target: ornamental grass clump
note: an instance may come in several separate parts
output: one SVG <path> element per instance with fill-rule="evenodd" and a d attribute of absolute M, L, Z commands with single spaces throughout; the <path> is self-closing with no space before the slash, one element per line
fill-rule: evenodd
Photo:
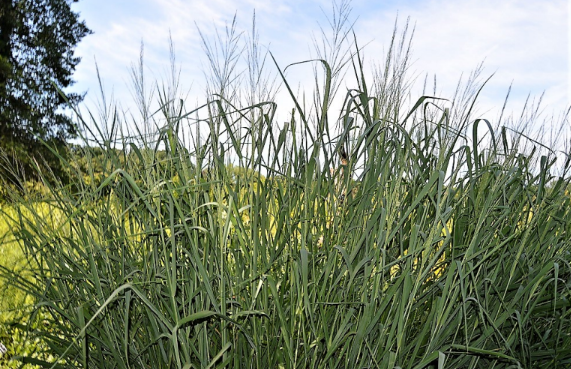
<path fill-rule="evenodd" d="M 45 200 L 52 210 L 49 220 L 34 211 L 35 204 L 21 197 L 13 231 L 28 259 L 33 278 L 19 278 L 15 283 L 35 300 L 27 325 L 29 335 L 42 341 L 41 352 L 18 359 L 46 368 L 463 368 L 561 368 L 571 365 L 571 306 L 569 154 L 549 149 L 546 143 L 474 114 L 474 107 L 483 84 L 477 71 L 449 101 L 425 94 L 411 103 L 408 73 L 410 40 L 405 29 L 400 39 L 395 32 L 385 62 L 368 76 L 361 51 L 345 22 L 348 8 L 342 3 L 333 26 L 335 41 L 318 50 L 319 59 L 303 62 L 316 70 L 316 90 L 310 103 L 299 97 L 288 82 L 287 72 L 271 54 L 260 54 L 255 36 L 244 49 L 234 23 L 214 44 L 203 37 L 212 72 L 204 105 L 192 110 L 176 96 L 176 88 L 157 89 L 160 108 L 153 115 L 141 80 L 136 80 L 146 129 L 130 136 L 120 132 L 125 123 L 118 113 L 108 114 L 106 123 L 79 114 L 85 136 L 96 137 L 97 157 L 90 140 L 66 164 L 74 181 L 73 186 L 52 186 Z M 250 68 L 240 76 L 234 64 L 246 52 Z M 291 109 L 286 123 L 276 120 L 279 103 Z M 289 95 L 285 100 L 272 100 L 278 87 Z M 97 173 L 94 164 L 80 165 L 86 157 L 97 160 Z M 353 85 L 344 92 L 339 88 L 341 82 Z"/>

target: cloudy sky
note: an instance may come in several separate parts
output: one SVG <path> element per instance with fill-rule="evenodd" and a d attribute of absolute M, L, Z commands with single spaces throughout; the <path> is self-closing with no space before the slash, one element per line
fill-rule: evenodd
<path fill-rule="evenodd" d="M 569 2 L 561 0 L 353 0 L 351 16 L 360 45 L 366 45 L 365 54 L 368 61 L 382 61 L 397 17 L 401 27 L 409 16 L 415 31 L 413 39 L 411 77 L 417 76 L 420 84 L 426 74 L 430 80 L 437 77 L 437 95 L 450 98 L 461 75 L 467 76 L 484 60 L 483 78 L 496 73 L 485 89 L 481 100 L 482 114 L 491 119 L 498 115 L 509 86 L 513 84 L 508 110 L 518 113 L 528 95 L 538 97 L 544 92 L 543 106 L 545 115 L 558 115 L 570 105 L 569 35 Z M 206 37 L 211 37 L 236 15 L 239 29 L 247 34 L 251 28 L 252 16 L 255 9 L 260 43 L 269 48 L 281 66 L 314 57 L 312 34 L 319 38 L 319 24 L 326 29 L 332 6 L 330 0 L 82 0 L 72 5 L 95 33 L 84 38 L 76 50 L 82 60 L 75 73 L 75 91 L 88 91 L 86 102 L 95 101 L 98 91 L 95 63 L 96 59 L 107 93 L 113 91 L 115 98 L 128 108 L 131 100 L 129 67 L 138 60 L 141 40 L 145 46 L 146 73 L 149 78 L 164 80 L 169 68 L 169 32 L 173 39 L 178 63 L 181 68 L 181 84 L 197 96 L 204 85 L 203 78 L 205 60 L 197 25 Z"/>

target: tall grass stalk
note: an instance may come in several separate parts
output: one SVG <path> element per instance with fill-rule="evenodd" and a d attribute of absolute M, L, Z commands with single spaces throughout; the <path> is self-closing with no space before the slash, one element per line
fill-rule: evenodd
<path fill-rule="evenodd" d="M 564 162 L 518 133 L 474 116 L 472 109 L 481 86 L 475 74 L 452 102 L 423 95 L 407 109 L 409 37 L 395 33 L 384 64 L 367 79 L 364 62 L 356 40 L 343 55 L 322 51 L 320 60 L 307 62 L 316 66 L 316 93 L 313 107 L 306 109 L 273 56 L 259 53 L 254 30 L 250 48 L 242 49 L 234 23 L 211 49 L 203 38 L 213 71 L 206 104 L 191 111 L 164 88 L 157 91 L 162 107 L 153 115 L 142 105 L 145 120 L 160 127 L 154 140 L 120 134 L 120 116 L 114 116 L 111 127 L 99 141 L 98 169 L 78 165 L 94 149 L 84 146 L 67 165 L 74 176 L 74 187 L 50 186 L 49 203 L 58 222 L 52 227 L 27 198 L 19 198 L 14 232 L 31 264 L 34 279 L 18 278 L 17 285 L 36 299 L 28 333 L 44 342 L 45 355 L 21 357 L 20 361 L 47 368 L 456 368 L 551 368 L 571 366 L 571 304 L 569 160 Z M 257 85 L 271 66 L 291 101 L 252 100 L 273 95 L 272 89 Z M 344 93 L 341 113 L 336 116 L 331 103 L 344 71 L 355 78 L 355 86 Z M 252 68 L 243 96 L 234 60 L 246 52 Z M 287 124 L 276 122 L 276 105 L 294 103 Z M 339 40 L 352 41 L 350 29 L 332 23 Z M 139 101 L 148 104 L 148 94 L 140 87 Z M 216 60 L 215 48 L 222 48 L 223 61 Z M 533 146 L 529 151 L 519 150 L 525 140 Z M 79 117 L 87 128 L 93 116 Z"/>

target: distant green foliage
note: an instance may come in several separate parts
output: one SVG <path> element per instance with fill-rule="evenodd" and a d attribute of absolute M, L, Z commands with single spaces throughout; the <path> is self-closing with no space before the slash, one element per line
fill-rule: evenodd
<path fill-rule="evenodd" d="M 0 340 L 8 350 L 4 355 L 0 356 L 0 368 L 18 368 L 22 365 L 17 361 L 10 361 L 11 357 L 22 355 L 31 357 L 38 348 L 39 339 L 29 338 L 25 331 L 17 323 L 26 322 L 30 311 L 26 306 L 32 306 L 34 300 L 24 292 L 10 283 L 10 277 L 0 279 L 0 290 L 2 294 L 0 301 Z M 12 233 L 14 226 L 14 221 L 17 211 L 4 203 L 0 208 L 0 267 L 18 276 L 25 276 L 26 260 L 20 246 L 16 241 Z M 23 368 L 33 368 L 27 365 Z"/>
<path fill-rule="evenodd" d="M 72 75 L 80 59 L 74 56 L 74 49 L 83 37 L 91 32 L 79 18 L 79 14 L 72 11 L 71 0 L 8 0 L 0 2 L 0 149 L 6 153 L 13 164 L 17 162 L 28 178 L 37 180 L 34 169 L 36 165 L 42 166 L 44 171 L 51 170 L 58 177 L 65 176 L 65 169 L 59 166 L 60 161 L 55 154 L 39 141 L 44 140 L 55 150 L 64 145 L 67 139 L 77 134 L 76 128 L 70 116 L 65 111 L 70 104 L 75 105 L 83 100 L 82 94 L 60 92 L 73 84 Z M 6 171 L 4 166 L 0 164 L 0 175 L 6 178 L 12 175 L 12 171 Z"/>

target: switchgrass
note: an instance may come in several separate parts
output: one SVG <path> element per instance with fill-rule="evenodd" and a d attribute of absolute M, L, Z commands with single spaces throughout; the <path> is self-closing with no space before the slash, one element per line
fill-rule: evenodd
<path fill-rule="evenodd" d="M 544 148 L 541 143 L 472 115 L 480 87 L 475 74 L 451 102 L 424 95 L 407 107 L 408 38 L 394 36 L 385 62 L 368 81 L 359 47 L 353 42 L 349 53 L 311 62 L 316 68 L 316 92 L 310 109 L 294 92 L 278 63 L 271 64 L 291 99 L 293 111 L 285 124 L 277 124 L 277 101 L 251 99 L 271 95 L 271 89 L 253 84 L 247 98 L 242 98 L 232 63 L 238 39 L 232 26 L 219 46 L 227 63 L 214 74 L 206 104 L 191 112 L 166 89 L 158 89 L 161 110 L 152 115 L 143 88 L 138 88 L 144 120 L 159 126 L 155 137 L 121 135 L 119 115 L 112 116 L 111 129 L 96 136 L 102 149 L 100 177 L 76 164 L 92 150 L 86 147 L 67 163 L 74 178 L 74 187 L 51 186 L 52 224 L 48 225 L 33 203 L 21 197 L 14 231 L 30 262 L 34 280 L 19 278 L 17 286 L 35 298 L 35 308 L 29 320 L 29 334 L 45 343 L 45 354 L 19 358 L 42 367 L 125 368 L 473 368 L 553 368 L 571 366 L 570 235 L 569 161 Z M 332 98 L 346 70 L 356 83 L 342 96 L 342 111 L 336 116 Z M 264 68 L 249 68 L 251 80 L 260 80 Z M 352 34 L 337 27 L 338 42 L 350 40 Z M 216 59 L 211 47 L 208 57 Z"/>

